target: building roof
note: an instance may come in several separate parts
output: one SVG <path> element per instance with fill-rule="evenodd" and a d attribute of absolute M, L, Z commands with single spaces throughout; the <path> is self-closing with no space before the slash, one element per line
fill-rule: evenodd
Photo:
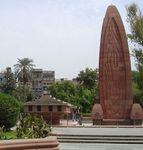
<path fill-rule="evenodd" d="M 37 73 L 41 72 L 40 73 L 44 70 L 40 69 L 32 69 L 31 71 L 32 73 L 36 73 L 39 72 Z"/>
<path fill-rule="evenodd" d="M 69 106 L 73 106 L 71 104 L 60 100 L 53 97 L 49 95 L 45 95 L 40 98 L 41 99 L 36 99 L 32 101 L 26 102 L 25 105 L 54 105 Z"/>

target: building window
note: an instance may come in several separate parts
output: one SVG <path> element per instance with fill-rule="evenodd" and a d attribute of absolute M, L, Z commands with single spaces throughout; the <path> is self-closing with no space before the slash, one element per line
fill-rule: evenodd
<path fill-rule="evenodd" d="M 53 106 L 49 106 L 48 109 L 49 107 L 49 111 L 53 111 Z"/>
<path fill-rule="evenodd" d="M 41 111 L 41 106 L 39 104 L 37 107 L 37 111 Z"/>
<path fill-rule="evenodd" d="M 61 106 L 57 106 L 57 110 L 60 111 L 62 111 L 62 107 Z"/>
<path fill-rule="evenodd" d="M 32 106 L 30 106 L 32 105 L 28 106 L 28 111 L 32 111 Z"/>

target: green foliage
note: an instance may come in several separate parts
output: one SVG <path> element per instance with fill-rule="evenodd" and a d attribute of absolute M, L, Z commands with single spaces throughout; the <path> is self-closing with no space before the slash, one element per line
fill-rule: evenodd
<path fill-rule="evenodd" d="M 4 132 L 4 134 L 7 140 L 13 139 L 17 139 L 16 132 L 15 130 L 10 130 L 12 131 L 8 131 Z"/>
<path fill-rule="evenodd" d="M 139 71 L 143 71 L 143 16 L 141 11 L 138 6 L 134 3 L 130 5 L 127 8 L 127 20 L 130 26 L 131 33 L 129 34 L 128 35 L 128 36 L 132 43 L 134 43 L 133 49 L 132 50 L 134 58 L 135 58 L 136 66 Z"/>
<path fill-rule="evenodd" d="M 91 113 L 82 113 L 82 117 L 91 117 Z"/>
<path fill-rule="evenodd" d="M 136 43 L 142 46 L 143 46 L 143 16 L 141 11 L 138 6 L 135 3 L 131 4 L 131 5 L 127 7 L 127 21 L 129 22 L 130 26 L 131 34 L 129 34 L 129 37 L 131 41 Z"/>
<path fill-rule="evenodd" d="M 24 117 L 21 116 L 19 124 L 16 130 L 17 134 L 17 137 L 20 138 L 44 138 L 48 136 L 50 134 L 51 130 L 50 126 L 44 121 L 42 117 L 40 118 L 29 114 Z"/>
<path fill-rule="evenodd" d="M 23 102 L 28 101 L 32 101 L 33 95 L 33 93 L 31 87 L 27 85 L 23 85 L 19 83 L 16 88 L 13 92 L 12 95 L 15 97 L 17 97 L 15 98 Z"/>
<path fill-rule="evenodd" d="M 140 103 L 143 107 L 143 90 L 142 92 L 143 86 L 143 76 L 142 72 L 136 71 L 132 71 L 132 79 L 133 93 L 133 99 L 134 103 Z"/>
<path fill-rule="evenodd" d="M 13 97 L 9 95 L 1 93 L 0 94 L 0 124 L 1 128 L 3 126 L 7 129 L 9 129 L 15 125 L 17 121 L 19 113 L 20 110 L 18 101 Z"/>
<path fill-rule="evenodd" d="M 4 73 L 5 80 L 0 86 L 1 90 L 5 93 L 10 94 L 12 93 L 16 86 L 14 76 L 11 70 L 11 68 L 7 68 L 5 72 Z"/>
<path fill-rule="evenodd" d="M 4 132 L 4 126 L 2 127 L 0 127 L 0 140 L 6 140 L 7 139 Z"/>
<path fill-rule="evenodd" d="M 86 88 L 90 89 L 94 88 L 98 86 L 98 81 L 97 83 L 98 79 L 98 70 L 96 69 L 94 70 L 90 68 L 86 68 L 85 70 L 80 71 L 80 72 L 77 77 L 77 79 L 76 77 L 77 81 L 79 81 L 81 85 L 85 87 Z"/>
<path fill-rule="evenodd" d="M 24 113 L 24 102 L 20 101 L 19 102 L 20 113 Z"/>
<path fill-rule="evenodd" d="M 49 88 L 51 95 L 57 98 L 70 103 L 81 108 L 80 110 L 85 113 L 90 112 L 91 112 L 92 107 L 94 103 L 95 97 L 98 97 L 98 84 L 97 79 L 98 73 L 97 75 L 97 70 L 94 70 L 86 68 L 86 70 L 85 71 L 81 71 L 77 78 L 79 82 L 65 81 L 58 83 L 56 83 L 52 84 Z"/>
<path fill-rule="evenodd" d="M 140 97 L 141 99 L 142 92 L 139 87 L 138 84 L 137 84 L 133 82 L 132 84 L 133 88 L 133 99 L 134 103 L 140 103 Z"/>
<path fill-rule="evenodd" d="M 16 136 L 16 132 L 14 131 L 6 131 L 4 130 L 4 126 L 2 127 L 0 127 L 0 140 L 5 140 L 16 139 L 17 137 Z"/>
<path fill-rule="evenodd" d="M 132 81 L 137 84 L 141 81 L 139 81 L 139 76 L 140 76 L 138 71 L 132 71 Z"/>
<path fill-rule="evenodd" d="M 143 107 L 143 17 L 142 13 L 140 9 L 137 5 L 138 4 L 133 3 L 127 7 L 127 20 L 129 24 L 130 28 L 130 34 L 128 34 L 128 36 L 130 40 L 133 44 L 132 51 L 132 55 L 133 55 L 135 59 L 135 63 L 137 70 L 132 72 L 133 82 L 133 96 L 134 102 L 142 104 Z"/>
<path fill-rule="evenodd" d="M 18 59 L 18 63 L 14 65 L 15 69 L 16 76 L 20 82 L 22 82 L 24 86 L 31 78 L 31 73 L 30 75 L 31 71 L 31 68 L 32 70 L 33 66 L 36 66 L 33 64 L 33 60 L 28 58 L 24 58 L 22 59 Z"/>
<path fill-rule="evenodd" d="M 18 63 L 14 65 L 15 71 L 16 76 L 18 80 L 21 84 L 23 88 L 22 91 L 23 89 L 22 94 L 23 92 L 23 98 L 21 98 L 25 101 L 27 97 L 26 93 L 26 85 L 28 85 L 28 82 L 31 81 L 31 72 L 32 68 L 36 65 L 33 64 L 33 60 L 28 58 L 24 58 L 22 59 L 18 59 Z M 29 95 L 28 98 L 32 99 L 31 98 L 31 95 Z"/>

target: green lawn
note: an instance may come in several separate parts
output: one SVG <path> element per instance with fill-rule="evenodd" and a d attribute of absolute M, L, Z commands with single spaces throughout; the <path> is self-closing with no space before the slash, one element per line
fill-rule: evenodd
<path fill-rule="evenodd" d="M 16 135 L 16 131 L 8 131 L 1 134 L 3 134 L 3 138 L 4 136 L 6 140 L 11 139 L 16 139 L 17 138 Z"/>

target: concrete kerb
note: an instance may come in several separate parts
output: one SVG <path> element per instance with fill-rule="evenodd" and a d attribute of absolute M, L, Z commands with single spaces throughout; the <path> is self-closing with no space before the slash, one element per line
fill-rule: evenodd
<path fill-rule="evenodd" d="M 39 149 L 48 148 L 50 150 L 54 149 L 55 150 L 59 150 L 59 143 L 57 139 L 57 137 L 53 136 L 49 136 L 49 137 L 41 139 L 23 139 L 7 140 L 1 140 L 0 143 L 0 150 L 16 150 L 31 149 L 31 150 L 34 149 Z"/>

